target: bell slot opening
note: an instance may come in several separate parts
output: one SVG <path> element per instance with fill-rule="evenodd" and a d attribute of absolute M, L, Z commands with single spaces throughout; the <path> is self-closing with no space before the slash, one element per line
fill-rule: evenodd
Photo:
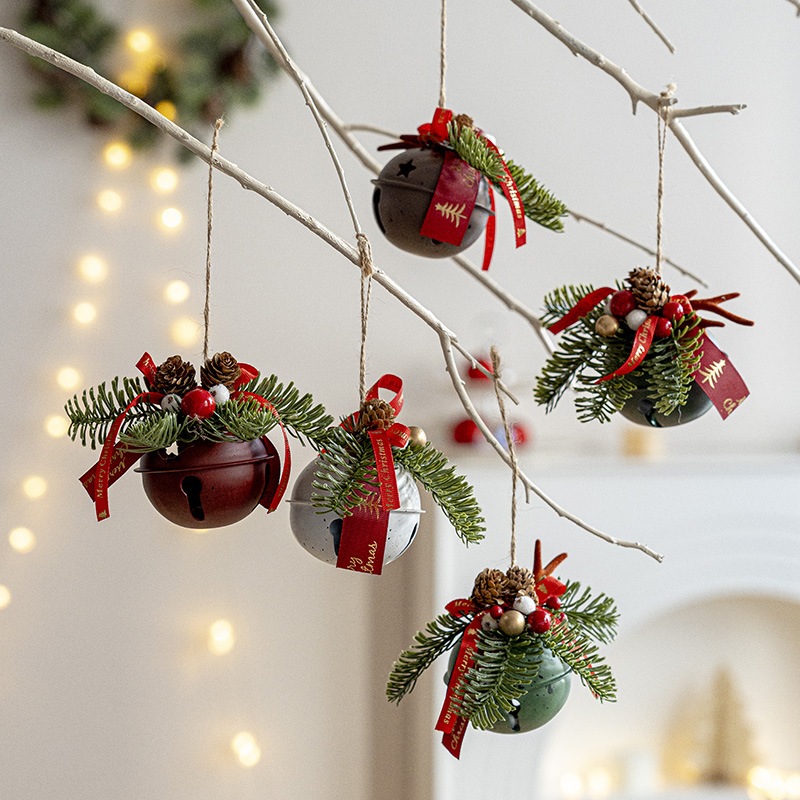
<path fill-rule="evenodd" d="M 197 476 L 189 475 L 184 478 L 181 482 L 181 488 L 187 499 L 191 516 L 198 521 L 204 521 L 205 515 L 201 500 L 202 481 Z"/>

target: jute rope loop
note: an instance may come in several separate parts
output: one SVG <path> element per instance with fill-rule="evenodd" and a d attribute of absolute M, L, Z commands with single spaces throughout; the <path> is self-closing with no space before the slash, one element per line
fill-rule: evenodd
<path fill-rule="evenodd" d="M 213 206 L 212 202 L 213 192 L 213 184 L 214 162 L 218 149 L 219 132 L 224 123 L 224 119 L 218 118 L 215 124 L 212 142 L 211 155 L 209 162 L 207 199 L 207 236 L 205 282 L 204 325 L 203 364 L 208 361 L 209 339 L 210 305 L 211 265 L 211 252 L 213 217 Z"/>

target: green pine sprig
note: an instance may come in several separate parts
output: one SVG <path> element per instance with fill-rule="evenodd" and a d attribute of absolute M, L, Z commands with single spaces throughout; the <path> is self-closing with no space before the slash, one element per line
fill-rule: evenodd
<path fill-rule="evenodd" d="M 278 418 L 254 398 L 240 397 L 218 406 L 208 419 L 194 420 L 178 414 L 164 411 L 157 405 L 143 400 L 129 410 L 120 429 L 120 442 L 128 449 L 143 453 L 168 447 L 175 442 L 188 443 L 199 440 L 214 442 L 250 441 L 264 436 L 278 425 Z M 76 395 L 66 403 L 65 410 L 70 422 L 68 433 L 73 440 L 79 437 L 83 445 L 90 444 L 93 450 L 104 441 L 113 422 L 138 394 L 147 391 L 139 378 L 115 378 L 107 389 L 105 383 Z M 240 388 L 261 396 L 271 403 L 288 433 L 304 443 L 308 442 L 315 447 L 321 447 L 333 420 L 321 404 L 315 404 L 310 394 L 301 395 L 293 383 L 283 384 L 273 375 L 263 378 L 257 378 Z"/>
<path fill-rule="evenodd" d="M 341 516 L 350 515 L 354 509 L 364 504 L 365 496 L 378 488 L 373 450 L 368 435 L 342 426 L 328 430 L 312 486 L 317 490 L 311 497 L 313 505 L 320 509 L 333 511 Z M 440 507 L 460 538 L 468 545 L 482 540 L 485 528 L 483 517 L 472 488 L 464 477 L 457 474 L 444 455 L 430 443 L 422 447 L 391 448 L 395 463 L 409 472 L 431 496 L 435 503 Z"/>
<path fill-rule="evenodd" d="M 95 388 L 86 389 L 79 395 L 77 394 L 66 403 L 65 412 L 70 421 L 68 434 L 73 441 L 79 437 L 83 446 L 89 444 L 93 450 L 103 442 L 113 422 L 126 406 L 138 395 L 147 391 L 139 378 L 114 378 L 107 389 L 105 381 Z M 149 417 L 156 407 L 149 403 L 141 402 L 130 410 L 122 429 Z"/>
<path fill-rule="evenodd" d="M 606 422 L 622 407 L 638 388 L 648 388 L 658 411 L 666 414 L 685 404 L 700 355 L 698 348 L 702 332 L 693 311 L 675 323 L 670 336 L 654 340 L 644 362 L 633 372 L 598 383 L 598 379 L 613 372 L 626 361 L 630 353 L 634 336 L 633 332 L 623 325 L 613 337 L 603 337 L 595 332 L 595 321 L 604 312 L 599 304 L 561 334 L 558 347 L 545 364 L 536 381 L 534 396 L 538 403 L 545 405 L 547 412 L 552 411 L 568 388 L 574 389 L 577 415 L 581 422 L 593 421 Z M 548 325 L 563 317 L 583 296 L 594 290 L 592 285 L 559 287 L 544 298 L 543 324 Z"/>
<path fill-rule="evenodd" d="M 570 627 L 578 630 L 591 639 L 607 644 L 615 638 L 619 615 L 613 599 L 603 594 L 593 597 L 588 587 L 581 592 L 581 584 L 577 582 L 569 582 L 565 591 L 560 598 L 561 606 L 560 611 L 565 613 Z"/>
<path fill-rule="evenodd" d="M 523 695 L 537 675 L 543 652 L 542 640 L 538 636 L 526 633 L 511 638 L 498 630 L 488 631 L 480 630 L 477 636 L 477 647 L 473 654 L 474 664 L 461 679 L 454 693 L 454 710 L 460 716 L 469 719 L 476 728 L 487 729 L 505 717 L 513 707 L 513 702 Z"/>
<path fill-rule="evenodd" d="M 399 703 L 404 696 L 412 691 L 422 673 L 441 655 L 452 648 L 460 638 L 474 617 L 470 614 L 457 617 L 448 613 L 441 615 L 435 620 L 427 624 L 425 631 L 418 632 L 415 637 L 416 645 L 400 654 L 393 666 L 387 683 L 386 694 L 389 701 Z"/>
<path fill-rule="evenodd" d="M 553 195 L 520 165 L 508 159 L 505 164 L 517 187 L 525 216 L 540 225 L 554 231 L 563 231 L 563 217 L 569 213 L 567 207 Z M 471 127 L 451 122 L 448 126 L 449 144 L 461 159 L 480 172 L 498 189 L 502 191 L 501 180 L 505 173 L 502 158 L 487 145 L 485 139 Z"/>

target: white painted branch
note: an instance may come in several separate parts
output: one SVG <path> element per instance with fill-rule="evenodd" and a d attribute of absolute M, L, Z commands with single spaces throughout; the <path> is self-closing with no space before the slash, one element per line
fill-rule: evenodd
<path fill-rule="evenodd" d="M 273 189 L 254 178 L 176 125 L 140 99 L 99 75 L 93 70 L 10 29 L 0 27 L 0 39 L 77 77 L 135 112 L 215 168 L 237 180 L 242 187 L 257 193 L 325 241 L 361 270 L 361 256 L 358 250 Z M 454 348 L 466 356 L 474 366 L 479 363 L 459 345 L 455 333 L 390 278 L 382 270 L 375 268 L 372 278 L 435 331 L 441 344 L 447 367 L 465 409 L 489 442 L 507 461 L 508 455 L 483 422 L 463 387 L 453 356 Z M 622 541 L 601 532 L 565 511 L 551 500 L 527 478 L 523 478 L 524 485 L 539 496 L 560 515 L 569 519 L 581 528 L 611 543 L 626 547 L 634 547 L 661 562 L 662 557 L 644 545 Z M 502 390 L 515 400 L 505 386 Z"/>
<path fill-rule="evenodd" d="M 671 42 L 637 1 L 638 0 L 628 0 L 632 6 L 643 18 L 653 31 L 665 45 L 671 53 L 675 53 L 675 47 Z"/>
<path fill-rule="evenodd" d="M 797 8 L 797 16 L 800 17 L 800 0 L 788 0 L 788 3 L 789 2 Z"/>
<path fill-rule="evenodd" d="M 656 251 L 642 244 L 611 228 L 604 223 L 590 218 L 571 209 L 569 211 L 570 216 L 579 222 L 584 222 L 597 227 L 605 231 L 619 239 L 654 257 L 656 256 Z M 695 281 L 707 289 L 709 285 L 701 278 L 668 258 L 662 256 L 662 263 L 668 264 L 681 274 Z"/>
<path fill-rule="evenodd" d="M 705 106 L 693 108 L 684 108 L 682 109 L 674 107 L 670 109 L 670 119 L 718 113 L 729 113 L 734 115 L 738 115 L 740 111 L 746 108 L 746 104 L 734 104 L 732 105 L 725 105 Z"/>
<path fill-rule="evenodd" d="M 529 502 L 529 493 L 533 493 L 560 516 L 568 520 L 579 527 L 613 545 L 640 550 L 661 563 L 663 556 L 642 543 L 618 539 L 598 530 L 561 507 L 530 480 L 524 472 L 519 471 L 518 476 L 526 490 L 526 498 Z M 468 414 L 475 422 L 488 442 L 508 466 L 512 467 L 511 457 L 491 432 L 475 409 L 460 377 L 449 341 L 446 337 L 441 337 L 440 341 L 450 377 L 455 390 Z"/>
<path fill-rule="evenodd" d="M 583 58 L 612 77 L 623 87 L 630 97 L 634 114 L 638 103 L 643 103 L 657 113 L 664 107 L 661 95 L 647 90 L 629 76 L 625 70 L 567 31 L 555 20 L 540 9 L 529 0 L 510 0 L 514 4 L 562 43 L 574 54 Z M 705 178 L 732 209 L 739 216 L 777 261 L 800 283 L 800 270 L 777 245 L 722 181 L 699 151 L 679 120 L 669 114 L 668 126 Z M 732 112 L 733 107 L 708 106 L 709 109 L 723 109 Z M 694 115 L 704 112 L 699 109 L 692 109 Z"/>

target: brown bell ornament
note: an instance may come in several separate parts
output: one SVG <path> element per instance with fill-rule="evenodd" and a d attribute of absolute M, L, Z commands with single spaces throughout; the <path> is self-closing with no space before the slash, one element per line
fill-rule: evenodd
<path fill-rule="evenodd" d="M 483 231 L 489 218 L 492 213 L 488 181 L 481 175 L 476 203 L 471 215 L 461 244 L 455 245 L 429 238 L 420 234 L 437 185 L 444 161 L 444 150 L 436 148 L 425 147 L 405 150 L 388 162 L 373 183 L 376 187 L 373 194 L 373 208 L 378 225 L 388 240 L 401 249 L 419 256 L 434 258 L 450 257 L 465 250 L 476 241 Z"/>
<path fill-rule="evenodd" d="M 201 441 L 179 446 L 177 455 L 167 454 L 165 449 L 144 454 L 136 471 L 141 473 L 145 493 L 156 510 L 174 524 L 187 528 L 216 528 L 233 524 L 245 518 L 260 504 L 268 505 L 277 490 L 280 472 L 280 459 L 274 445 L 265 437 L 253 441 L 217 443 Z"/>

